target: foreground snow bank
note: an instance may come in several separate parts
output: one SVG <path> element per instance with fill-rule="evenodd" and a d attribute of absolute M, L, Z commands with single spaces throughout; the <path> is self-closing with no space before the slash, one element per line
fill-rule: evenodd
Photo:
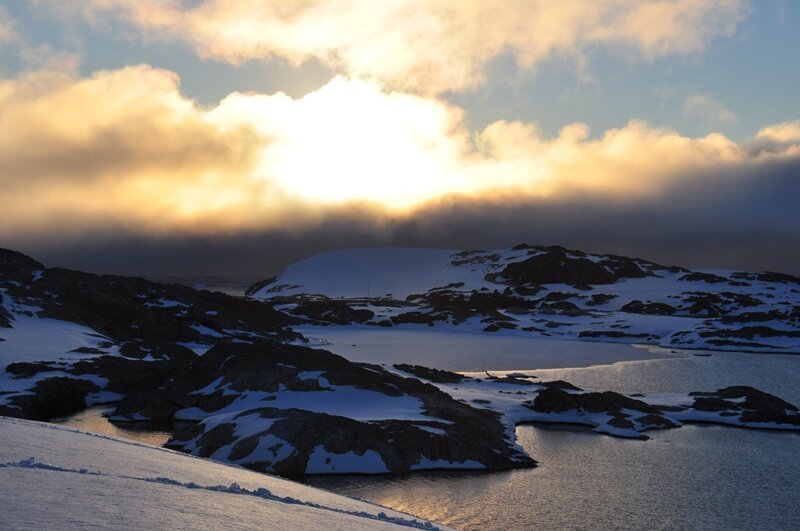
<path fill-rule="evenodd" d="M 354 529 L 388 529 L 402 527 L 437 529 L 434 525 L 407 515 L 288 481 L 191 457 L 171 451 L 74 430 L 50 424 L 0 417 L 0 529 L 36 528 L 187 528 Z"/>

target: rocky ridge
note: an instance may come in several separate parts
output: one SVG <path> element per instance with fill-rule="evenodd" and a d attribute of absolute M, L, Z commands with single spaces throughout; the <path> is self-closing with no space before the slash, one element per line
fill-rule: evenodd
<path fill-rule="evenodd" d="M 361 249 L 324 253 L 289 267 L 280 277 L 252 286 L 248 296 L 277 303 L 284 312 L 318 325 L 363 324 L 384 327 L 438 327 L 444 330 L 495 333 L 512 333 L 535 337 L 650 344 L 668 348 L 787 353 L 800 353 L 800 278 L 772 272 L 751 273 L 719 270 L 692 270 L 675 266 L 664 266 L 641 259 L 587 253 L 556 247 L 538 247 L 521 244 L 510 249 L 453 251 L 434 249 Z M 408 275 L 409 267 L 414 267 L 414 275 Z"/>

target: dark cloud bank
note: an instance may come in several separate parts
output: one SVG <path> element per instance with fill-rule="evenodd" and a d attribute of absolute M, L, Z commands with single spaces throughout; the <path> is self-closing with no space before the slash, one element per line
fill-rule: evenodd
<path fill-rule="evenodd" d="M 91 271 L 143 275 L 200 275 L 264 277 L 279 273 L 289 263 L 330 249 L 370 246 L 415 246 L 456 248 L 502 248 L 524 241 L 533 244 L 556 244 L 578 249 L 636 256 L 663 263 L 697 267 L 719 267 L 750 270 L 770 270 L 800 274 L 800 158 L 759 165 L 757 175 L 736 168 L 697 177 L 651 200 L 612 200 L 581 197 L 541 200 L 496 196 L 489 199 L 449 198 L 424 207 L 405 220 L 363 209 L 338 208 L 323 216 L 324 221 L 310 228 L 229 234 L 154 236 L 127 233 L 99 234 L 68 240 L 61 238 L 21 239 L 9 238 L 0 244 L 28 253 L 49 264 Z"/>

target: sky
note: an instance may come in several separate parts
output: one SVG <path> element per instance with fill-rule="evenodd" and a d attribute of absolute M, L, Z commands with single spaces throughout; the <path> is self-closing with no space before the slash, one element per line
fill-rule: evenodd
<path fill-rule="evenodd" d="M 465 0 L 0 0 L 0 245 L 26 252 L 49 264 L 94 271 L 146 275 L 270 276 L 291 262 L 328 249 L 379 245 L 463 248 L 499 248 L 523 242 L 631 255 L 688 266 L 800 272 L 800 21 L 800 2 L 773 0 L 507 0 L 493 3 Z"/>

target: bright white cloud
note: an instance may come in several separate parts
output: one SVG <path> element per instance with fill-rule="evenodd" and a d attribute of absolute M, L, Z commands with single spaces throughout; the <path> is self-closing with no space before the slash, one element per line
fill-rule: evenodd
<path fill-rule="evenodd" d="M 744 0 L 509 0 L 494 3 L 481 0 L 205 0 L 64 0 L 59 7 L 80 13 L 88 20 L 105 27 L 109 16 L 137 26 L 147 38 L 178 38 L 190 43 L 200 56 L 237 63 L 252 58 L 283 57 L 297 64 L 314 58 L 350 77 L 377 79 L 390 88 L 429 94 L 472 89 L 484 82 L 484 68 L 490 60 L 504 53 L 513 53 L 520 67 L 531 71 L 540 61 L 558 54 L 583 58 L 593 47 L 606 46 L 629 50 L 649 60 L 666 55 L 697 53 L 714 37 L 731 35 L 748 13 Z"/>

